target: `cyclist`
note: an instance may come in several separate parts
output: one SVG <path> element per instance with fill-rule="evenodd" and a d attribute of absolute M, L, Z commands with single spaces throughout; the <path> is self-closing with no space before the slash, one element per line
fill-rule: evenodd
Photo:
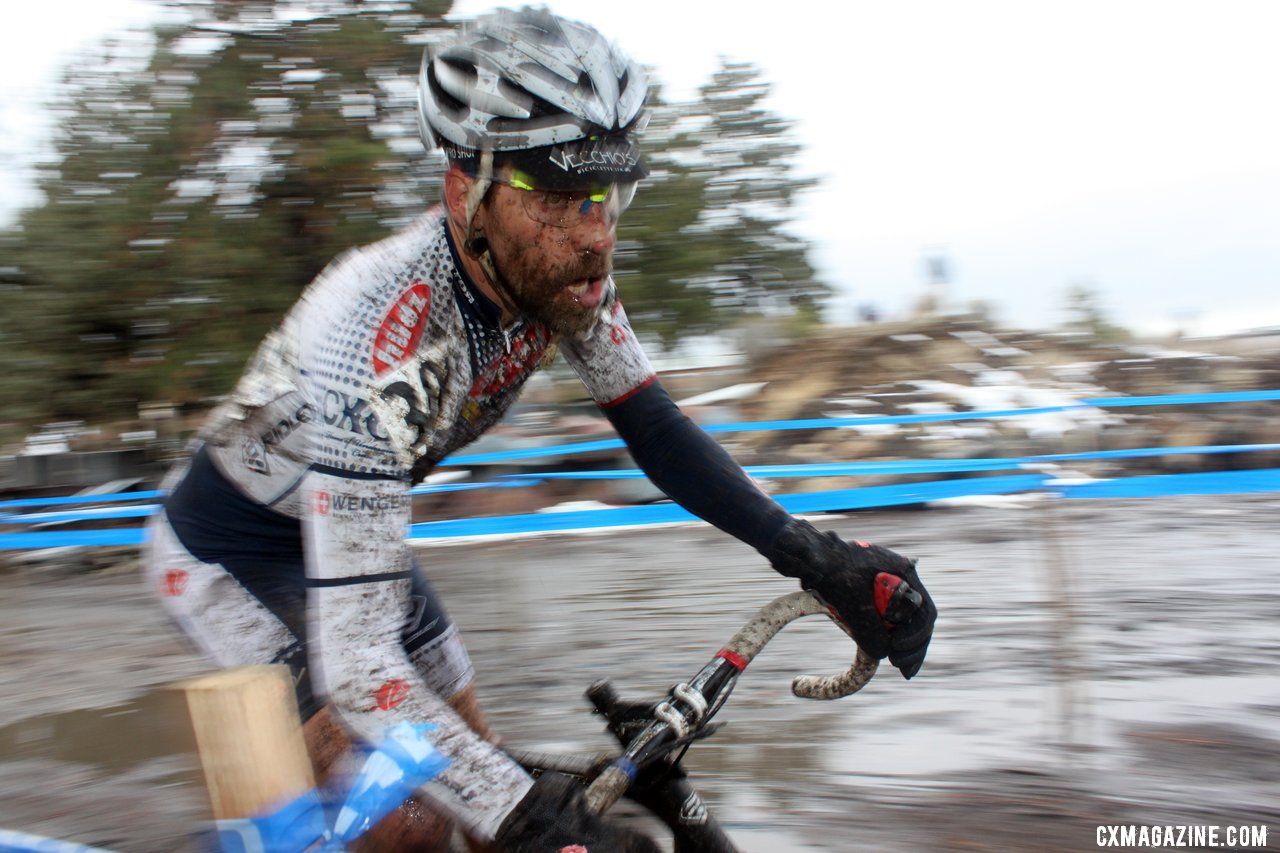
<path fill-rule="evenodd" d="M 409 489 L 445 457 L 473 440 L 503 416 L 532 372 L 560 352 L 573 367 L 649 477 L 676 502 L 760 551 L 776 569 L 820 594 L 870 654 L 886 657 L 910 679 L 922 664 L 937 613 L 910 560 L 877 546 L 844 541 L 793 518 L 755 486 L 728 454 L 680 412 L 658 381 L 629 324 L 610 274 L 616 223 L 645 173 L 636 141 L 646 122 L 646 73 L 591 27 L 528 8 L 487 14 L 423 58 L 418 117 L 424 142 L 448 156 L 442 205 L 380 243 L 345 254 L 324 270 L 260 347 L 234 391 L 211 415 L 189 460 L 170 475 L 164 511 L 152 522 L 149 567 L 168 610 L 208 656 L 222 665 L 285 661 L 295 672 L 309 747 L 321 766 L 337 732 L 329 708 L 352 736 L 374 743 L 398 721 L 435 722 L 434 743 L 453 763 L 422 792 L 464 824 L 471 836 L 507 849 L 651 850 L 652 842 L 589 813 L 575 787 L 551 773 L 534 781 L 493 743 L 477 703 L 466 648 L 403 540 L 411 509 Z M 872 580 L 879 571 L 901 576 L 920 594 L 919 605 L 890 627 L 875 610 Z"/>

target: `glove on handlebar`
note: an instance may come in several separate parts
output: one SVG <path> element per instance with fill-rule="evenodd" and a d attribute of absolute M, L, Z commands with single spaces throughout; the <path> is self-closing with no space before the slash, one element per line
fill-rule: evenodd
<path fill-rule="evenodd" d="M 495 837 L 499 849 L 516 853 L 555 853 L 565 848 L 595 853 L 660 853 L 657 844 L 647 836 L 606 820 L 588 809 L 582 786 L 564 774 L 548 772 L 536 779 L 533 786 L 502 823 Z"/>
<path fill-rule="evenodd" d="M 781 574 L 799 579 L 803 588 L 817 594 L 836 612 L 865 652 L 878 659 L 886 657 L 908 680 L 917 673 L 924 661 L 937 613 L 936 607 L 915 570 L 915 562 L 883 547 L 842 540 L 835 532 L 821 533 L 807 522 L 793 519 L 782 529 L 768 555 L 774 568 Z M 891 609 L 883 620 L 875 605 L 875 576 L 882 572 L 903 578 L 920 596 L 920 605 L 904 613 L 901 607 Z"/>

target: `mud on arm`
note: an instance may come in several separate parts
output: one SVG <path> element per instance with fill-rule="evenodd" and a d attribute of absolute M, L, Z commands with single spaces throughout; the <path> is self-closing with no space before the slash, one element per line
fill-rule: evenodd
<path fill-rule="evenodd" d="M 422 790 L 483 838 L 491 838 L 504 817 L 529 789 L 532 781 L 517 764 L 473 732 L 443 699 L 428 688 L 403 649 L 401 635 L 410 606 L 410 552 L 404 540 L 410 518 L 409 484 L 403 480 L 316 467 L 303 480 L 304 532 L 308 579 L 309 661 L 316 690 L 331 702 L 343 723 L 360 739 L 376 744 L 388 728 L 400 722 L 433 723 L 440 727 L 430 736 L 438 749 L 452 760 L 451 766 Z"/>

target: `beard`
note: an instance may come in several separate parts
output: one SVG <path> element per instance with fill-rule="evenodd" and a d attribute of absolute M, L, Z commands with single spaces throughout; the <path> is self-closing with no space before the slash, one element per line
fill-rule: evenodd
<path fill-rule="evenodd" d="M 599 305 L 586 306 L 568 289 L 569 285 L 588 280 L 602 279 L 610 274 L 612 267 L 612 253 L 603 255 L 591 253 L 584 254 L 567 263 L 551 265 L 534 246 L 506 245 L 500 257 L 491 243 L 490 250 L 495 269 L 507 294 L 525 316 L 544 324 L 555 334 L 564 337 L 579 337 L 591 329 L 597 321 Z"/>

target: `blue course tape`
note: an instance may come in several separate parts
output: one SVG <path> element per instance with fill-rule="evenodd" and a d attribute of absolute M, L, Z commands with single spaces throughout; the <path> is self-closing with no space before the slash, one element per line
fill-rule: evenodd
<path fill-rule="evenodd" d="M 1270 401 L 1280 400 L 1280 389 L 1264 389 L 1259 390 L 1157 395 L 1132 397 L 1108 397 L 1086 398 L 1081 401 L 1086 404 L 1103 408 L 1175 405 L 1191 405 Z"/>
<path fill-rule="evenodd" d="M 103 848 L 92 847 L 14 831 L 0 829 L 0 853 L 113 853 Z"/>
<path fill-rule="evenodd" d="M 222 853 L 339 853 L 401 804 L 419 788 L 449 766 L 450 760 L 435 749 L 427 734 L 437 728 L 434 724 L 414 724 L 403 722 L 387 730 L 387 737 L 369 754 L 342 801 L 331 829 L 326 819 L 325 801 L 333 798 L 334 791 L 328 787 L 322 792 L 313 789 L 271 813 L 248 819 L 219 820 L 214 824 Z"/>
<path fill-rule="evenodd" d="M 127 507 L 105 507 L 97 509 L 65 511 L 42 512 L 22 514 L 0 514 L 0 524 L 30 524 L 112 519 L 150 517 L 158 508 L 159 504 L 144 504 L 139 506 Z"/>
<path fill-rule="evenodd" d="M 641 506 L 444 520 L 414 524 L 410 529 L 410 539 L 430 539 L 488 535 L 514 534 L 676 523 L 693 521 L 697 518 L 675 503 L 661 503 Z M 777 501 L 789 511 L 802 513 L 911 504 L 971 494 L 1001 494 L 1035 489 L 1051 479 L 1044 475 L 1021 475 L 1017 476 L 938 481 L 775 496 Z"/>
<path fill-rule="evenodd" d="M 1121 449 L 1002 458 L 892 460 L 747 466 L 745 470 L 753 476 L 767 478 L 822 477 L 876 474 L 906 474 L 1011 470 L 1030 465 L 1059 462 L 1186 455 L 1207 455 L 1280 450 L 1280 444 L 1254 444 Z M 543 472 L 503 475 L 504 479 L 519 481 L 557 480 L 612 480 L 643 479 L 646 475 L 638 469 L 608 469 L 592 471 Z"/>
<path fill-rule="evenodd" d="M 218 845 L 222 853 L 268 853 L 316 850 L 319 842 L 319 851 L 341 851 L 342 847 L 329 844 L 330 835 L 322 802 L 316 790 L 312 789 L 268 815 L 247 819 L 223 819 L 215 822 Z"/>
<path fill-rule="evenodd" d="M 1089 409 L 1271 401 L 1280 399 L 1280 389 L 1161 395 L 1138 397 L 1107 397 L 1085 398 L 1075 403 L 1053 406 L 999 410 L 885 416 L 866 416 L 749 422 L 738 422 L 704 425 L 703 430 L 709 433 L 809 430 L 875 425 L 949 422 L 1011 418 Z M 466 465 L 531 459 L 617 449 L 625 446 L 619 438 L 535 448 L 448 457 L 440 465 Z"/>
<path fill-rule="evenodd" d="M 1259 470 L 1129 477 L 1078 484 L 1057 484 L 1047 475 L 1032 474 L 1003 477 L 970 478 L 919 483 L 783 495 L 776 497 L 787 510 L 799 513 L 900 505 L 973 495 L 1004 494 L 1049 489 L 1067 498 L 1114 498 L 1280 491 L 1280 468 Z M 687 522 L 695 518 L 676 504 L 664 503 L 624 508 L 459 519 L 413 524 L 408 535 L 412 539 L 435 539 L 469 536 L 546 532 Z M 0 534 L 0 550 L 106 545 L 140 545 L 145 539 L 145 529 L 120 529 Z"/>
<path fill-rule="evenodd" d="M 509 480 L 479 482 L 438 484 L 418 486 L 413 488 L 409 491 L 414 495 L 457 492 L 493 488 L 511 488 L 536 484 Z"/>
<path fill-rule="evenodd" d="M 1011 418 L 1096 408 L 1115 408 L 1271 401 L 1280 400 L 1280 388 L 1262 390 L 1159 395 L 1135 397 L 1107 397 L 1085 398 L 1076 403 L 1054 406 L 1016 409 L 886 416 L 867 416 L 711 424 L 702 428 L 709 433 L 824 429 L 870 425 L 945 422 Z M 619 439 L 598 440 L 506 451 L 450 456 L 439 465 L 456 466 L 555 457 L 623 448 L 625 444 Z M 158 498 L 162 494 L 156 490 L 97 496 L 68 496 L 0 501 L 0 510 L 63 504 L 115 502 Z M 471 483 L 416 487 L 414 494 L 468 490 L 492 486 Z M 1096 458 L 1061 454 L 1038 459 Z M 999 470 L 994 467 L 927 470 Z M 979 464 L 977 460 L 968 460 L 972 464 Z"/>
<path fill-rule="evenodd" d="M 18 550 L 81 546 L 140 546 L 145 540 L 146 531 L 142 528 L 117 528 L 112 529 L 65 531 L 47 531 L 0 534 L 0 550 Z"/>
<path fill-rule="evenodd" d="M 601 440 L 549 446 L 545 447 L 454 456 L 448 457 L 440 462 L 440 466 L 462 466 L 466 465 L 570 455 L 621 448 L 625 446 L 621 439 L 606 439 Z"/>
<path fill-rule="evenodd" d="M 155 490 L 118 493 L 102 495 L 76 495 L 20 499 L 0 501 L 0 509 L 11 509 L 43 506 L 66 505 L 90 503 L 107 503 L 160 498 L 163 493 Z"/>
<path fill-rule="evenodd" d="M 728 423 L 703 425 L 702 429 L 708 433 L 813 430 L 872 425 L 996 419 L 1059 412 L 1071 409 L 1090 407 L 1073 405 L 1014 410 L 885 416 L 862 416 L 858 417 Z M 459 466 L 554 457 L 625 448 L 625 443 L 620 439 L 606 439 L 536 448 L 504 451 L 448 457 L 438 464 L 442 466 Z"/>
<path fill-rule="evenodd" d="M 975 472 L 1012 470 L 1031 465 L 1057 462 L 1187 455 L 1206 455 L 1280 450 L 1280 444 L 1256 444 L 1122 449 L 1006 458 L 899 460 L 749 466 L 745 469 L 753 476 L 764 478 L 829 477 L 877 474 L 910 474 Z M 412 492 L 417 494 L 533 486 L 544 480 L 611 480 L 644 479 L 646 475 L 638 469 L 610 469 L 593 471 L 548 472 L 504 475 L 501 480 L 476 483 L 442 484 L 414 488 Z M 135 507 L 20 514 L 0 514 L 0 524 L 28 524 L 144 517 L 152 515 L 158 505 L 149 504 Z"/>
<path fill-rule="evenodd" d="M 353 783 L 335 819 L 333 836 L 344 845 L 353 841 L 370 829 L 391 811 L 398 807 L 419 788 L 449 766 L 451 760 L 436 750 L 427 734 L 437 728 L 435 724 L 402 722 L 388 730 L 387 737 L 369 756 Z"/>
<path fill-rule="evenodd" d="M 1091 451 L 1042 455 L 1026 457 L 1028 463 L 1151 457 L 1179 455 L 1207 455 L 1280 450 L 1280 444 L 1267 444 L 1188 446 L 1122 449 L 1102 451 Z"/>
<path fill-rule="evenodd" d="M 1053 490 L 1070 499 L 1141 498 L 1174 495 L 1217 495 L 1280 491 L 1280 469 L 1257 469 L 1253 470 L 1142 476 L 1067 485 L 1049 485 Z"/>

